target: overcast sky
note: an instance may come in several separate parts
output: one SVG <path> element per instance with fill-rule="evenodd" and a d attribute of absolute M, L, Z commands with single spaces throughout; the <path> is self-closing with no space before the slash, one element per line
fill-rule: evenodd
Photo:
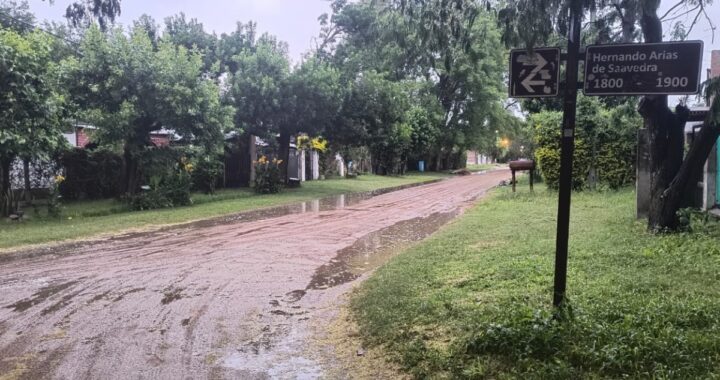
<path fill-rule="evenodd" d="M 294 62 L 298 61 L 303 53 L 310 49 L 313 37 L 317 36 L 320 29 L 318 18 L 321 14 L 330 12 L 330 4 L 328 0 L 121 0 L 121 15 L 118 21 L 124 25 L 132 25 L 132 21 L 144 13 L 148 14 L 162 24 L 165 18 L 182 12 L 189 18 L 196 18 L 204 24 L 206 31 L 219 34 L 233 32 L 238 21 L 245 23 L 251 20 L 257 22 L 260 33 L 269 32 L 289 44 L 291 56 Z M 31 8 L 39 21 L 46 19 L 64 21 L 63 16 L 67 7 L 74 0 L 57 0 L 51 5 L 45 0 L 29 0 Z"/>
<path fill-rule="evenodd" d="M 250 20 L 256 21 L 261 32 L 270 32 L 289 44 L 291 56 L 295 62 L 312 46 L 312 39 L 319 34 L 318 17 L 323 13 L 330 13 L 329 0 L 121 0 L 122 14 L 118 21 L 124 25 L 129 25 L 143 13 L 147 13 L 161 23 L 166 17 L 183 12 L 189 17 L 194 17 L 204 24 L 207 31 L 220 33 L 233 31 L 237 21 L 246 22 Z M 29 0 L 32 9 L 39 20 L 47 19 L 62 20 L 65 9 L 72 0 L 55 0 L 53 6 L 46 0 Z M 716 31 L 715 42 L 712 42 L 712 33 L 706 20 L 702 17 L 689 38 L 705 41 L 704 64 L 705 68 L 709 67 L 711 49 L 720 49 L 720 31 Z M 720 25 L 720 0 L 716 0 L 714 5 L 708 8 L 709 17 Z M 674 0 L 662 0 L 661 12 L 663 13 L 677 2 Z M 695 13 L 679 18 L 689 25 Z M 664 29 L 668 32 L 672 26 L 668 23 L 664 23 Z M 674 15 L 681 14 L 683 11 L 680 7 Z"/>

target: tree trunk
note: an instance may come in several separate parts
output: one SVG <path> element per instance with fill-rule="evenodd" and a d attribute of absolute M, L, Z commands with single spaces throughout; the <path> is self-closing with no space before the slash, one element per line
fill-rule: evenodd
<path fill-rule="evenodd" d="M 289 175 L 288 171 L 290 147 L 290 134 L 285 132 L 281 132 L 278 142 L 279 142 L 279 159 L 283 161 L 280 165 L 281 176 L 286 184 L 289 182 Z"/>
<path fill-rule="evenodd" d="M 1 157 L 0 160 L 1 181 L 0 186 L 0 200 L 3 202 L 0 205 L 0 212 L 1 216 L 7 216 L 13 211 L 12 208 L 11 200 L 6 198 L 11 191 L 10 174 L 10 167 L 15 158 L 5 157 Z"/>
<path fill-rule="evenodd" d="M 28 159 L 23 159 L 23 171 L 25 190 L 25 200 L 29 205 L 32 201 L 32 189 L 30 177 L 30 163 Z"/>
<path fill-rule="evenodd" d="M 133 146 L 133 144 L 128 142 L 124 145 L 123 164 L 123 177 L 124 193 L 127 195 L 135 195 L 139 186 L 138 169 L 138 165 L 136 157 L 138 151 L 137 146 Z"/>
<path fill-rule="evenodd" d="M 2 194 L 6 194 L 11 188 L 10 179 L 10 175 L 11 165 L 14 159 L 8 158 L 2 158 L 0 161 L 0 168 L 2 172 L 2 185 L 0 186 L 0 190 L 2 190 Z"/>
<path fill-rule="evenodd" d="M 656 227 L 677 228 L 677 212 L 682 206 L 685 194 L 696 191 L 697 183 L 692 179 L 697 178 L 701 175 L 705 163 L 715 143 L 720 135 L 720 126 L 708 123 L 700 130 L 695 141 L 690 148 L 686 157 L 676 175 L 661 196 L 663 201 L 659 213 L 664 219 L 672 222 L 667 225 L 658 226 Z"/>
<path fill-rule="evenodd" d="M 667 106 L 667 96 L 647 96 L 641 102 L 639 109 L 650 136 L 650 162 L 651 188 L 648 227 L 652 230 L 675 230 L 678 226 L 677 212 L 682 204 L 683 195 L 688 191 L 695 191 L 692 178 L 697 178 L 720 132 L 717 125 L 706 124 L 699 133 L 686 157 L 684 157 L 684 128 L 688 117 L 689 109 L 679 106 L 674 114 Z M 642 28 L 646 43 L 662 42 L 662 24 L 657 15 L 658 2 L 645 2 L 643 6 L 641 20 Z M 711 109 L 711 113 L 716 111 Z"/>

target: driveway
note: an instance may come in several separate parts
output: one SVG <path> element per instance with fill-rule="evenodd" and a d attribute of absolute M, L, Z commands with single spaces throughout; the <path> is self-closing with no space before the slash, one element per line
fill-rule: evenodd
<path fill-rule="evenodd" d="M 66 245 L 32 252 L 20 252 L 0 261 L 0 374 L 12 378 L 95 379 L 320 378 L 329 364 L 309 346 L 315 328 L 332 315 L 335 301 L 403 246 L 424 238 L 461 213 L 486 191 L 509 177 L 509 171 L 501 170 L 478 175 L 460 177 L 371 197 L 344 196 L 258 212 L 245 213 L 219 221 L 194 223 L 186 226 L 92 242 Z"/>

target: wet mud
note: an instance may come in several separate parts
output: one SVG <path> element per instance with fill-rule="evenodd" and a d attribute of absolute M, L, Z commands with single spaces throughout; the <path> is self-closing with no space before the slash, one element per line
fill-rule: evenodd
<path fill-rule="evenodd" d="M 352 287 L 406 246 L 424 238 L 457 216 L 486 191 L 509 176 L 505 170 L 474 176 L 462 177 L 381 194 L 342 196 L 235 215 L 147 233 L 18 253 L 0 263 L 0 377 L 42 379 L 155 378 L 249 378 L 319 378 L 333 365 L 324 359 L 322 353 L 308 348 L 317 326 L 323 326 L 336 310 L 335 302 Z"/>

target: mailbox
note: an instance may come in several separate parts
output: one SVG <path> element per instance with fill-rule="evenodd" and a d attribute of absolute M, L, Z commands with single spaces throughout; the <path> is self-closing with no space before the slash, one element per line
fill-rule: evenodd
<path fill-rule="evenodd" d="M 536 168 L 536 163 L 532 160 L 518 160 L 516 161 L 510 161 L 509 165 L 512 175 L 512 182 L 513 192 L 517 191 L 516 190 L 516 171 L 529 171 L 530 187 L 531 191 L 533 190 L 534 176 L 534 172 Z"/>

